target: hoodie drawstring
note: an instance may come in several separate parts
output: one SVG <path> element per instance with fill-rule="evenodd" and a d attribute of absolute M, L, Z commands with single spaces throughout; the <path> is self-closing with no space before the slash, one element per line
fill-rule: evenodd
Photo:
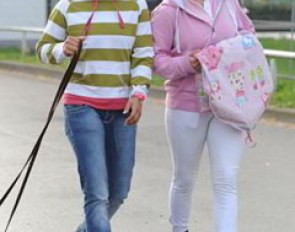
<path fill-rule="evenodd" d="M 181 52 L 180 34 L 179 21 L 179 11 L 180 11 L 179 7 L 177 7 L 176 12 L 176 16 L 175 29 L 176 27 L 175 31 L 176 29 L 175 34 L 175 44 L 177 52 L 178 53 L 180 54 Z"/>
<path fill-rule="evenodd" d="M 97 10 L 99 2 L 99 0 L 93 0 L 92 9 L 92 13 L 86 24 L 85 28 L 84 29 L 84 35 L 87 36 L 89 31 L 90 31 L 92 18 L 93 18 L 95 13 Z M 116 9 L 119 22 L 120 28 L 123 29 L 125 28 L 125 24 L 122 16 L 119 9 L 118 4 L 118 0 L 113 0 L 113 2 L 115 9 Z"/>
<path fill-rule="evenodd" d="M 125 27 L 125 24 L 122 16 L 118 6 L 118 0 L 113 0 L 114 5 L 117 11 L 117 15 L 119 20 L 121 30 L 122 29 L 126 28 Z"/>
<path fill-rule="evenodd" d="M 95 13 L 97 10 L 99 1 L 97 0 L 93 0 L 92 7 L 92 11 L 91 15 L 87 21 L 85 26 L 84 29 L 83 35 L 86 36 L 87 36 L 91 28 L 91 23 Z"/>

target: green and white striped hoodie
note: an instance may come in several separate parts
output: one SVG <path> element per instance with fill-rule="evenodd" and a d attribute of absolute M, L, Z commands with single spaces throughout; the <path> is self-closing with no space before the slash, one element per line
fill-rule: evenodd
<path fill-rule="evenodd" d="M 84 104 L 92 106 L 99 109 L 107 109 L 112 110 L 123 109 L 130 95 L 134 95 L 135 93 L 146 94 L 151 80 L 154 52 L 152 46 L 152 40 L 150 20 L 150 14 L 145 0 L 118 0 L 117 2 L 112 0 L 99 0 L 98 8 L 92 20 L 91 28 L 87 37 L 83 43 L 83 47 L 80 58 L 73 75 L 64 95 L 64 104 Z M 46 27 L 42 36 L 37 44 L 37 51 L 39 59 L 44 63 L 57 64 L 61 63 L 67 58 L 63 52 L 63 42 L 67 36 L 82 36 L 85 25 L 92 12 L 92 0 L 60 0 L 51 13 Z M 120 13 L 124 22 L 124 28 L 120 27 L 118 13 Z"/>

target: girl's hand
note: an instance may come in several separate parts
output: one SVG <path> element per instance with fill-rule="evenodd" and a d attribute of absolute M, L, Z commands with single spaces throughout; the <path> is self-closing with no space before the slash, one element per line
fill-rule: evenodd
<path fill-rule="evenodd" d="M 78 51 L 79 47 L 79 45 L 80 41 L 84 41 L 86 37 L 84 36 L 76 37 L 68 36 L 64 42 L 63 51 L 66 56 L 72 56 Z"/>
<path fill-rule="evenodd" d="M 197 57 L 198 51 L 196 51 L 190 54 L 190 61 L 192 66 L 196 72 L 201 72 L 201 70 L 202 68 L 200 63 Z"/>
<path fill-rule="evenodd" d="M 123 113 L 126 114 L 130 112 L 130 114 L 128 118 L 126 119 L 125 124 L 127 125 L 131 125 L 136 124 L 139 120 L 141 116 L 142 110 L 142 103 L 140 99 L 134 96 L 129 99 L 126 105 Z"/>

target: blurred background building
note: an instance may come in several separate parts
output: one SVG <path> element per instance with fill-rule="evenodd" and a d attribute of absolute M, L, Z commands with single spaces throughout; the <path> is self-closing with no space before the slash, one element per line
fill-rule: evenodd
<path fill-rule="evenodd" d="M 44 27 L 47 19 L 48 14 L 52 8 L 54 4 L 58 3 L 58 0 L 20 0 L 16 1 L 10 0 L 0 0 L 0 27 Z M 18 41 L 22 35 L 20 33 L 10 32 L 0 32 L 0 41 L 2 46 L 6 44 L 10 45 L 15 43 L 15 41 Z M 34 40 L 41 35 L 35 34 L 28 34 L 28 39 Z"/>
<path fill-rule="evenodd" d="M 21 26 L 42 27 L 45 23 L 48 15 L 53 6 L 59 1 L 57 0 L 18 0 L 17 2 L 12 0 L 0 0 L 0 26 L 6 25 L 15 26 Z M 253 11 L 260 11 L 264 10 L 265 12 L 261 17 L 266 16 L 264 15 L 269 14 L 268 17 L 271 18 L 271 10 L 276 12 L 281 10 L 285 10 L 280 14 L 285 18 L 289 18 L 291 11 L 291 7 L 292 0 L 239 0 L 243 5 L 249 8 Z M 152 9 L 162 1 L 160 0 L 147 0 L 150 7 Z M 289 12 L 287 15 L 283 13 L 289 10 Z M 254 16 L 259 17 L 259 13 Z"/>
<path fill-rule="evenodd" d="M 53 7 L 59 0 L 20 0 L 16 1 L 10 0 L 0 0 L 0 27 L 6 26 L 21 27 L 44 27 L 49 13 Z M 239 0 L 243 6 L 247 8 L 251 18 L 256 20 L 283 21 L 290 22 L 292 19 L 292 9 L 291 5 L 293 0 Z M 0 45 L 12 44 L 16 41 L 19 41 L 22 35 L 20 33 L 10 32 L 0 32 Z M 162 0 L 147 0 L 150 9 L 155 8 Z M 28 35 L 28 39 L 33 41 L 37 39 L 39 35 L 31 33 Z M 280 27 L 276 29 L 282 29 Z"/>

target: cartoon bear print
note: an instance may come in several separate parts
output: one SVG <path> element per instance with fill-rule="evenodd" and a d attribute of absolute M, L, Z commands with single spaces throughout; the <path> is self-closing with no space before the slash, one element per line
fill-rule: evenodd
<path fill-rule="evenodd" d="M 245 78 L 241 70 L 241 69 L 244 65 L 244 63 L 242 62 L 235 62 L 230 65 L 226 67 L 226 68 L 231 85 L 234 89 L 236 97 L 236 103 L 239 107 L 243 105 L 247 102 L 247 99 L 245 93 L 244 86 L 244 82 Z"/>

